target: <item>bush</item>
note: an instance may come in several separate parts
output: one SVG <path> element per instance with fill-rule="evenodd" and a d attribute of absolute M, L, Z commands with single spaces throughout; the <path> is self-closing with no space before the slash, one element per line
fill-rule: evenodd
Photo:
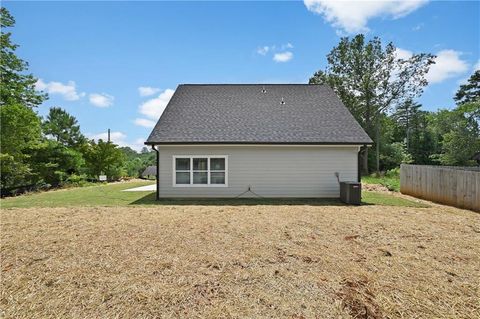
<path fill-rule="evenodd" d="M 84 174 L 79 175 L 75 174 L 71 174 L 68 178 L 67 177 L 64 183 L 64 186 L 82 187 L 85 186 L 93 185 L 95 183 L 90 182 L 87 180 L 87 176 Z"/>
<path fill-rule="evenodd" d="M 384 169 L 390 170 L 394 169 L 403 163 L 412 163 L 412 157 L 407 151 L 406 147 L 404 143 L 397 142 L 393 143 L 384 145 L 382 151 L 380 155 L 380 160 Z"/>
<path fill-rule="evenodd" d="M 392 169 L 387 171 L 385 174 L 386 177 L 395 178 L 399 177 L 400 175 L 400 168 L 397 167 L 397 168 Z"/>
<path fill-rule="evenodd" d="M 388 190 L 397 192 L 400 191 L 400 178 L 399 176 L 400 172 L 399 168 L 395 168 L 379 174 L 374 173 L 369 176 L 362 177 L 362 181 L 368 184 L 380 184 L 386 187 Z"/>

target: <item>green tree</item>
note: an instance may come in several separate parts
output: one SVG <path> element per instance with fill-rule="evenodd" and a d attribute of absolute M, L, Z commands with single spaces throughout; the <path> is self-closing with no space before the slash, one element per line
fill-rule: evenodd
<path fill-rule="evenodd" d="M 139 177 L 145 168 L 144 163 L 140 157 L 135 157 L 137 158 L 130 159 L 125 162 L 124 167 L 125 172 L 128 176 L 133 177 Z"/>
<path fill-rule="evenodd" d="M 127 175 L 131 177 L 139 177 L 146 167 L 153 165 L 155 166 L 156 154 L 144 146 L 139 154 L 134 150 L 129 147 L 122 147 L 120 148 L 125 155 L 126 160 L 124 165 L 124 169 Z"/>
<path fill-rule="evenodd" d="M 392 117 L 397 123 L 401 131 L 396 140 L 405 142 L 406 149 L 411 156 L 413 164 L 433 164 L 430 156 L 435 153 L 437 146 L 429 125 L 428 116 L 429 113 L 421 110 L 421 105 L 410 100 L 407 100 L 406 102 L 396 107 L 396 110 Z"/>
<path fill-rule="evenodd" d="M 125 147 L 119 147 L 120 150 L 124 153 L 126 160 L 130 160 L 139 157 L 139 155 L 136 151 L 131 148 L 127 146 L 123 146 Z"/>
<path fill-rule="evenodd" d="M 382 169 L 386 171 L 399 167 L 403 163 L 411 163 L 412 159 L 411 155 L 407 151 L 405 143 L 399 142 L 395 142 L 393 143 L 383 144 L 382 151 L 380 157 Z"/>
<path fill-rule="evenodd" d="M 55 138 L 55 140 L 65 146 L 74 147 L 86 142 L 85 137 L 81 134 L 79 125 L 76 119 L 71 115 L 64 110 L 58 107 L 54 107 L 49 110 L 49 114 L 43 123 L 43 128 L 44 134 L 49 135 Z"/>
<path fill-rule="evenodd" d="M 443 153 L 438 156 L 440 163 L 444 165 L 450 165 L 467 166 L 474 163 L 470 159 L 480 148 L 478 136 L 476 136 L 470 131 L 464 127 L 460 127 L 450 132 L 446 133 L 443 137 L 442 147 Z"/>
<path fill-rule="evenodd" d="M 476 70 L 470 77 L 467 84 L 461 85 L 454 98 L 457 104 L 460 105 L 465 103 L 472 102 L 480 100 L 480 70 Z"/>
<path fill-rule="evenodd" d="M 421 105 L 417 103 L 415 103 L 410 99 L 404 102 L 406 103 L 399 104 L 396 108 L 395 112 L 393 115 L 393 117 L 397 122 L 405 131 L 405 140 L 407 151 L 409 148 L 410 137 L 412 122 L 412 118 L 418 115 L 419 111 L 420 111 Z"/>
<path fill-rule="evenodd" d="M 2 7 L 0 10 L 0 43 L 1 47 L 0 52 L 0 77 L 1 81 L 0 92 L 0 106 L 7 105 L 18 104 L 33 107 L 40 105 L 47 97 L 45 94 L 38 93 L 35 89 L 35 84 L 37 80 L 33 75 L 24 73 L 28 68 L 28 63 L 16 56 L 15 51 L 19 46 L 12 43 L 10 38 L 12 33 L 4 31 L 7 29 L 14 26 L 15 21 L 6 8 Z"/>
<path fill-rule="evenodd" d="M 121 149 L 111 142 L 105 142 L 100 139 L 97 144 L 93 139 L 84 154 L 89 174 L 95 178 L 102 174 L 106 174 L 109 180 L 116 180 L 125 174 L 123 168 L 125 160 L 125 156 Z"/>
<path fill-rule="evenodd" d="M 471 102 L 459 106 L 453 110 L 440 110 L 431 116 L 431 126 L 436 138 L 439 143 L 440 147 L 436 154 L 431 157 L 443 165 L 466 165 L 473 164 L 471 157 L 480 150 L 480 129 L 479 125 L 480 115 L 480 102 Z"/>
<path fill-rule="evenodd" d="M 77 175 L 81 174 L 85 165 L 85 162 L 81 153 L 74 149 L 66 146 L 56 141 L 46 139 L 34 147 L 31 151 L 32 166 L 38 183 L 45 183 L 54 187 L 61 185 L 67 178 L 73 174 Z"/>
<path fill-rule="evenodd" d="M 388 43 L 384 48 L 380 39 L 376 37 L 367 42 L 364 36 L 360 34 L 351 39 L 347 37 L 342 38 L 340 42 L 327 56 L 328 65 L 325 70 L 316 72 L 309 81 L 310 84 L 329 84 L 339 96 L 342 101 L 366 131 L 376 142 L 376 168 L 379 169 L 380 158 L 379 154 L 380 126 L 380 116 L 395 106 L 420 95 L 427 84 L 425 77 L 434 58 L 432 54 L 415 54 L 405 60 L 397 57 L 395 45 Z M 368 174 L 368 148 L 364 148 L 363 161 L 363 171 Z"/>
<path fill-rule="evenodd" d="M 435 153 L 438 148 L 437 142 L 432 132 L 429 121 L 429 112 L 423 111 L 414 112 L 410 122 L 410 133 L 408 138 L 409 144 L 407 149 L 412 158 L 412 162 L 416 164 L 435 164 L 431 157 Z"/>
<path fill-rule="evenodd" d="M 8 194 L 16 191 L 21 188 L 31 187 L 34 182 L 34 176 L 28 151 L 40 142 L 41 134 L 40 120 L 37 115 L 31 108 L 39 105 L 48 97 L 44 94 L 38 93 L 35 89 L 36 78 L 24 72 L 28 69 L 28 64 L 16 56 L 15 51 L 19 47 L 11 42 L 11 33 L 5 31 L 9 28 L 14 26 L 15 21 L 6 8 L 2 7 L 0 11 L 0 105 L 1 132 L 0 141 L 1 149 L 0 153 L 1 181 L 0 185 L 2 194 Z"/>
<path fill-rule="evenodd" d="M 36 113 L 30 108 L 19 104 L 8 104 L 0 106 L 1 151 L 0 155 L 1 169 L 1 184 L 2 194 L 9 193 L 18 187 L 29 186 L 32 182 L 32 170 L 30 164 L 30 158 L 28 154 L 28 150 L 35 146 L 39 141 L 41 134 L 40 120 Z"/>
<path fill-rule="evenodd" d="M 119 148 L 123 153 L 125 157 L 124 167 L 123 168 L 127 176 L 134 177 L 139 177 L 141 173 L 141 170 L 144 169 L 143 165 L 143 161 L 141 157 L 142 154 L 137 153 L 136 151 L 131 148 L 127 146 Z"/>
<path fill-rule="evenodd" d="M 404 135 L 404 131 L 393 117 L 383 114 L 379 119 L 382 130 L 382 134 L 379 139 L 380 157 L 379 162 L 380 170 L 387 171 L 398 167 L 402 163 L 407 163 L 411 162 L 411 157 L 406 148 Z M 375 159 L 373 158 L 369 163 L 373 163 Z M 374 153 L 369 155 L 373 157 Z"/>

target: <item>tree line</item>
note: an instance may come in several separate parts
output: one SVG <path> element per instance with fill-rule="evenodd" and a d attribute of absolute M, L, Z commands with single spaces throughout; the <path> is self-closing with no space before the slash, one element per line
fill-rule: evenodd
<path fill-rule="evenodd" d="M 428 83 L 426 77 L 431 65 L 435 63 L 435 56 L 427 53 L 413 54 L 407 59 L 398 57 L 396 48 L 391 42 L 384 46 L 378 36 L 367 42 L 362 34 L 352 38 L 343 37 L 327 56 L 328 65 L 325 70 L 317 71 L 308 82 L 312 84 L 329 84 L 374 142 L 373 152 L 366 146 L 362 153 L 362 170 L 364 174 L 374 171 L 379 172 L 396 168 L 402 163 L 441 165 L 474 165 L 473 156 L 480 151 L 480 70 L 476 70 L 470 77 L 467 83 L 460 86 L 454 97 L 457 106 L 451 110 L 441 108 L 437 111 L 426 111 L 415 101 L 420 97 Z"/>
<path fill-rule="evenodd" d="M 31 74 L 26 74 L 28 63 L 16 56 L 15 51 L 18 46 L 11 41 L 11 33 L 4 30 L 14 26 L 15 20 L 5 8 L 0 8 L 1 33 L 0 38 L 1 45 L 0 60 L 1 81 L 0 94 L 1 147 L 0 154 L 0 184 L 2 196 L 34 189 L 56 187 L 70 184 L 79 185 L 96 180 L 100 174 L 106 174 L 111 181 L 127 176 L 137 177 L 146 166 L 154 164 L 155 155 L 145 147 L 140 154 L 128 147 L 121 148 L 111 142 L 100 140 L 96 141 L 87 139 L 81 132 L 77 120 L 60 107 L 52 107 L 45 119 L 37 115 L 35 108 L 48 99 L 48 95 L 36 90 L 35 85 L 37 79 Z"/>

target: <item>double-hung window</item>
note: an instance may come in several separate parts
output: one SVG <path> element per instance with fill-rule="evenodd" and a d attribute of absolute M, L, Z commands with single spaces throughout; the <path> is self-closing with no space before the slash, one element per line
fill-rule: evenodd
<path fill-rule="evenodd" d="M 193 156 L 173 156 L 174 162 L 173 182 L 174 186 L 227 186 L 227 156 L 217 156 L 219 155 L 212 156 L 197 155 Z"/>

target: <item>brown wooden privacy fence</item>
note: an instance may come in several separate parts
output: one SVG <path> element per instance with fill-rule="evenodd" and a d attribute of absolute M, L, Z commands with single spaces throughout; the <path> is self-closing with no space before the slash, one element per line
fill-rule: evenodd
<path fill-rule="evenodd" d="M 401 193 L 453 206 L 480 211 L 480 168 L 476 167 L 426 166 L 428 165 L 414 165 L 402 164 L 400 171 L 400 189 Z"/>

